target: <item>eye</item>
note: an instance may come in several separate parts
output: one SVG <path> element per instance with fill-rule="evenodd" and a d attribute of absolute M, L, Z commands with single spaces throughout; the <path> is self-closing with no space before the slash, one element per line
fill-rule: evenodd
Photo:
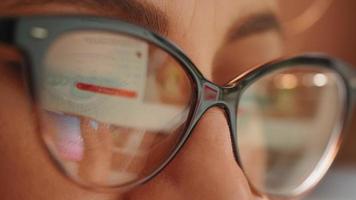
<path fill-rule="evenodd" d="M 219 84 L 223 84 L 229 81 L 235 77 L 248 70 L 252 67 L 259 65 L 277 58 L 281 55 L 282 49 L 282 40 L 280 34 L 275 31 L 268 31 L 248 36 L 234 41 L 223 44 L 218 51 L 215 58 L 213 68 L 213 81 Z"/>

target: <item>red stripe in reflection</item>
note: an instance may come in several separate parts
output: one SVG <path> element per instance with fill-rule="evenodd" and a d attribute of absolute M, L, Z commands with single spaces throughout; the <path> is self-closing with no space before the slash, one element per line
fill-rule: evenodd
<path fill-rule="evenodd" d="M 134 98 L 137 97 L 137 93 L 133 91 L 122 89 L 112 88 L 95 85 L 86 83 L 78 82 L 77 84 L 76 82 L 76 87 L 80 90 L 82 90 L 97 93 L 108 95 L 124 97 L 130 98 Z"/>

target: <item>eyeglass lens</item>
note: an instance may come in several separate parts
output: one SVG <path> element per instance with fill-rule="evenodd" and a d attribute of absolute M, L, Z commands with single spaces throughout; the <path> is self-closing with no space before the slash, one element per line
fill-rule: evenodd
<path fill-rule="evenodd" d="M 179 63 L 163 50 L 147 42 L 123 34 L 91 30 L 67 32 L 56 39 L 49 47 L 40 67 L 35 71 L 34 76 L 38 77 L 35 85 L 42 137 L 50 151 L 61 166 L 70 177 L 86 185 L 105 186 L 114 186 L 126 184 L 148 176 L 162 164 L 170 154 L 181 136 L 190 112 L 193 95 L 191 81 Z"/>
<path fill-rule="evenodd" d="M 322 161 L 327 154 L 331 153 L 333 146 L 337 145 L 338 131 L 343 111 L 345 93 L 341 78 L 338 74 L 331 70 L 321 66 L 309 65 L 298 65 L 277 70 L 259 79 L 253 83 L 242 93 L 237 112 L 237 142 L 242 164 L 253 185 L 260 190 L 276 194 L 285 194 L 298 190 L 306 184 L 313 173 L 317 173 L 321 169 Z"/>

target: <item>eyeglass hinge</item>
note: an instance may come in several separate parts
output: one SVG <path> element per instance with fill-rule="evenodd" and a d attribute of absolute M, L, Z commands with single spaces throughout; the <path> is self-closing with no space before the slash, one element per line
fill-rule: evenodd
<path fill-rule="evenodd" d="M 13 44 L 15 36 L 15 31 L 16 21 L 15 19 L 7 18 L 1 19 L 0 17 L 0 43 Z"/>

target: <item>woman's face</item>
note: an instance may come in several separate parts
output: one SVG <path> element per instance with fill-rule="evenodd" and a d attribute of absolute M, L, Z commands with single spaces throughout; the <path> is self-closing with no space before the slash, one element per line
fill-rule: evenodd
<path fill-rule="evenodd" d="M 38 139 L 34 121 L 36 117 L 22 81 L 20 73 L 0 62 L 0 90 L 4 98 L 0 98 L 0 193 L 1 199 L 7 200 L 28 199 L 43 200 L 47 199 L 86 200 L 136 199 L 145 200 L 170 199 L 174 200 L 189 199 L 221 199 L 225 200 L 242 199 L 259 199 L 258 195 L 252 191 L 244 174 L 234 159 L 228 126 L 223 111 L 218 108 L 213 108 L 207 111 L 194 129 L 190 138 L 172 162 L 157 176 L 150 181 L 127 192 L 117 192 L 101 193 L 84 189 L 65 178 L 55 167 Z M 282 35 L 277 21 L 275 21 L 276 5 L 273 0 L 207 0 L 203 1 L 179 0 L 162 1 L 150 0 L 137 2 L 122 0 L 107 1 L 91 0 L 81 1 L 59 0 L 6 0 L 0 2 L 0 15 L 65 14 L 71 15 L 83 14 L 116 17 L 145 27 L 161 34 L 178 45 L 191 59 L 206 78 L 218 84 L 223 84 L 253 66 L 273 59 L 280 55 L 282 46 Z M 0 61 L 11 58 L 11 53 L 8 48 L 0 46 Z"/>

